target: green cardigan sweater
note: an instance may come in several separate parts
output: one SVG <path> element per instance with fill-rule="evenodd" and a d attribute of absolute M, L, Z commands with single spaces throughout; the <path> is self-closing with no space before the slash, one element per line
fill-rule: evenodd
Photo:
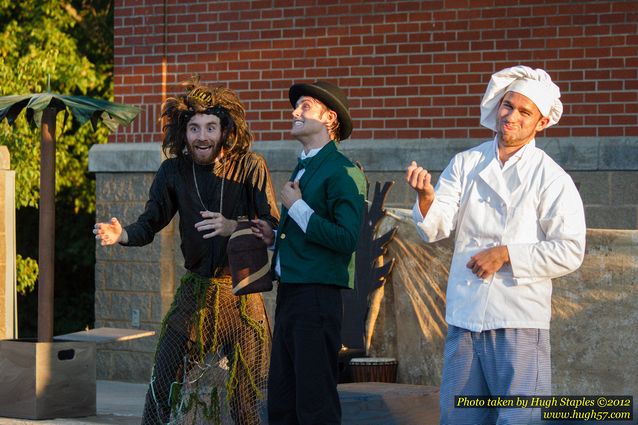
<path fill-rule="evenodd" d="M 365 204 L 366 184 L 364 174 L 337 149 L 336 144 L 331 141 L 318 152 L 309 163 L 299 183 L 303 199 L 314 211 L 310 218 L 305 234 L 294 220 L 288 216 L 288 210 L 282 206 L 282 213 L 278 229 L 275 251 L 279 256 L 281 271 L 280 282 L 288 284 L 302 284 L 306 283 L 335 285 L 352 289 L 354 282 L 354 252 L 357 247 Z"/>

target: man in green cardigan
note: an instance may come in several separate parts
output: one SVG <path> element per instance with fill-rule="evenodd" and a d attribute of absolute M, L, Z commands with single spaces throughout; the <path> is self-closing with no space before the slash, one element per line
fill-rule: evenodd
<path fill-rule="evenodd" d="M 337 144 L 351 135 L 352 123 L 345 94 L 336 86 L 322 80 L 309 84 L 294 84 L 289 91 L 289 98 L 293 108 L 291 133 L 301 144 L 303 149 L 297 166 L 281 191 L 282 214 L 276 235 L 256 219 L 254 231 L 268 243 L 275 242 L 275 271 L 279 279 L 268 390 L 269 424 L 333 425 L 341 423 L 341 409 L 337 391 L 338 355 L 341 345 L 342 298 L 341 289 L 353 287 L 354 253 L 357 246 L 364 208 L 366 188 L 364 174 L 337 149 Z"/>

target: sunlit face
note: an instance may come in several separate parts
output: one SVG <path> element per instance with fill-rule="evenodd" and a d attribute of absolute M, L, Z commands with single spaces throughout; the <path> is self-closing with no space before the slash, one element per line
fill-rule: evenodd
<path fill-rule="evenodd" d="M 301 139 L 308 137 L 315 137 L 324 133 L 328 134 L 327 126 L 336 118 L 336 113 L 330 111 L 322 104 L 314 98 L 306 96 L 302 96 L 298 100 L 295 108 L 292 113 L 292 126 L 291 133 L 296 139 Z"/>
<path fill-rule="evenodd" d="M 221 127 L 219 117 L 211 114 L 196 114 L 187 122 L 186 133 L 188 150 L 195 163 L 204 165 L 213 163 L 221 148 Z"/>
<path fill-rule="evenodd" d="M 549 122 L 548 117 L 542 117 L 537 105 L 527 97 L 517 92 L 507 92 L 500 104 L 497 116 L 497 133 L 500 146 L 513 148 L 517 147 L 521 147 L 530 142 L 535 137 L 536 133 L 543 130 Z"/>

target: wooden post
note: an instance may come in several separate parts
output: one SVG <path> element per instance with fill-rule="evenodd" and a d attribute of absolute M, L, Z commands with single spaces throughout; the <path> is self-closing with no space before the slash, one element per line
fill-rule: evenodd
<path fill-rule="evenodd" d="M 41 124 L 41 153 L 39 217 L 39 257 L 38 261 L 39 267 L 38 290 L 38 342 L 51 342 L 53 335 L 54 309 L 54 259 L 55 237 L 55 169 L 56 149 L 55 145 L 56 127 L 56 116 L 58 111 L 52 107 L 47 107 L 43 112 Z"/>

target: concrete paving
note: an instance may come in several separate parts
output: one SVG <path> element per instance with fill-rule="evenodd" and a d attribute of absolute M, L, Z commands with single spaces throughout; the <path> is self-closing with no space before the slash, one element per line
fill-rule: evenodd
<path fill-rule="evenodd" d="M 147 388 L 147 384 L 140 384 L 111 381 L 96 381 L 96 416 L 77 418 L 65 418 L 41 420 L 33 420 L 4 418 L 0 417 L 0 425 L 78 425 L 97 425 L 101 424 L 116 425 L 140 425 L 141 417 Z"/>
<path fill-rule="evenodd" d="M 438 424 L 438 388 L 415 385 L 379 383 L 352 383 L 338 385 L 344 418 L 343 425 L 373 425 L 406 424 L 433 425 Z M 77 418 L 63 418 L 39 420 L 31 420 L 0 417 L 0 425 L 140 425 L 147 385 L 110 381 L 96 381 L 96 416 Z"/>

